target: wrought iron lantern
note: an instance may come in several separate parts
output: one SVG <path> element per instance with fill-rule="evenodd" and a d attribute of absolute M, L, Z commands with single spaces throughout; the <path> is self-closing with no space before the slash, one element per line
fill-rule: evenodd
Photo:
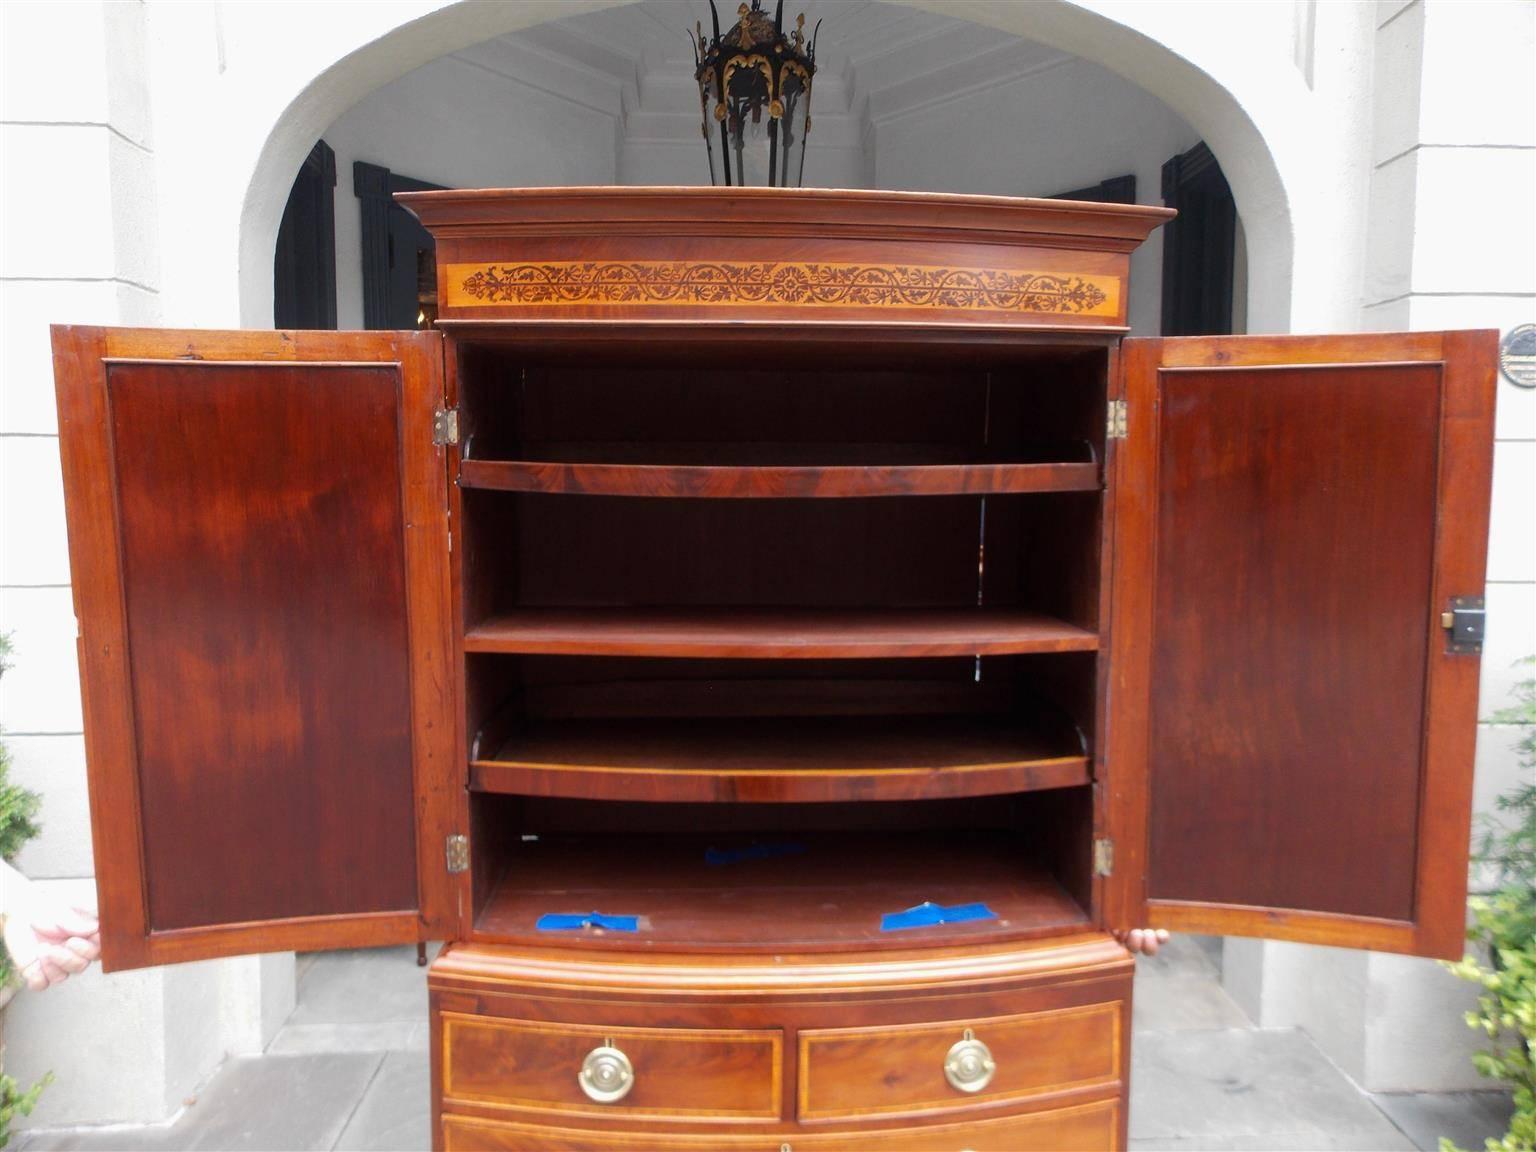
<path fill-rule="evenodd" d="M 703 134 L 711 165 L 711 181 L 713 185 L 798 187 L 803 179 L 806 138 L 811 127 L 810 108 L 812 79 L 815 72 L 815 31 L 807 42 L 802 12 L 788 37 L 783 31 L 783 0 L 778 0 L 775 16 L 770 19 L 758 0 L 740 4 L 737 23 L 722 36 L 714 0 L 710 0 L 713 35 L 707 39 L 701 23 L 696 23 L 694 35 L 697 80 L 700 91 Z"/>

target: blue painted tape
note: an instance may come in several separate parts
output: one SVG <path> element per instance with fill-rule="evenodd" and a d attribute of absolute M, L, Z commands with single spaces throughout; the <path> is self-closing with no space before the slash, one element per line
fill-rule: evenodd
<path fill-rule="evenodd" d="M 885 932 L 919 928 L 944 924 L 953 924 L 997 919 L 996 915 L 985 903 L 975 903 L 945 906 L 929 902 L 925 902 L 904 911 L 884 914 L 881 920 L 881 931 Z"/>
<path fill-rule="evenodd" d="M 638 931 L 639 917 L 632 915 L 610 915 L 594 912 L 584 914 L 545 914 L 536 921 L 536 929 L 540 931 L 570 931 L 591 928 L 600 928 L 612 931 L 633 933 Z"/>

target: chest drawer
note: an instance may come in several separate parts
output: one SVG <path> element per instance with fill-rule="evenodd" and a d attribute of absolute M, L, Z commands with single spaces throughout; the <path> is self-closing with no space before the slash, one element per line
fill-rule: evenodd
<path fill-rule="evenodd" d="M 1048 1093 L 1112 1084 L 1120 1075 L 1124 1005 L 1118 1001 L 1046 1011 L 946 1023 L 801 1030 L 799 1036 L 798 1116 L 801 1121 L 827 1121 L 936 1112 L 1016 1100 Z"/>
<path fill-rule="evenodd" d="M 781 1114 L 782 1034 L 776 1030 L 728 1030 L 669 1028 L 617 1028 L 520 1020 L 445 1012 L 441 1015 L 443 1097 L 450 1108 L 454 1102 L 546 1113 L 679 1120 L 777 1120 Z"/>
<path fill-rule="evenodd" d="M 1119 1127 L 1119 1103 L 1112 1099 L 1089 1104 L 976 1122 L 854 1133 L 736 1135 L 608 1133 L 501 1122 L 447 1115 L 441 1120 L 444 1152 L 780 1152 L 787 1147 L 792 1152 L 1055 1152 L 1104 1152 L 1117 1146 Z"/>

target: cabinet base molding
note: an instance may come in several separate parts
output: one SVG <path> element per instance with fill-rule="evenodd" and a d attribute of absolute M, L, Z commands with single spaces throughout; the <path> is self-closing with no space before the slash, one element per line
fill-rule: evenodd
<path fill-rule="evenodd" d="M 467 943 L 447 947 L 430 969 L 435 1142 L 443 1149 L 875 1149 L 1111 1149 L 1124 1147 L 1133 960 L 1107 933 L 1085 934 L 972 948 L 793 956 L 649 955 Z"/>

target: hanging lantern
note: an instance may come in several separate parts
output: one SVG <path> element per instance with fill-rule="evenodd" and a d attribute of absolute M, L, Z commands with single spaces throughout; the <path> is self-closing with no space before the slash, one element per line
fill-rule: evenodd
<path fill-rule="evenodd" d="M 707 38 L 700 23 L 693 33 L 703 129 L 713 185 L 799 187 L 803 179 L 806 137 L 810 129 L 811 84 L 815 71 L 815 34 L 807 43 L 802 12 L 788 37 L 783 32 L 783 0 L 779 0 L 772 20 L 755 0 L 738 6 L 738 22 L 722 36 L 714 0 L 710 0 L 714 35 Z"/>

